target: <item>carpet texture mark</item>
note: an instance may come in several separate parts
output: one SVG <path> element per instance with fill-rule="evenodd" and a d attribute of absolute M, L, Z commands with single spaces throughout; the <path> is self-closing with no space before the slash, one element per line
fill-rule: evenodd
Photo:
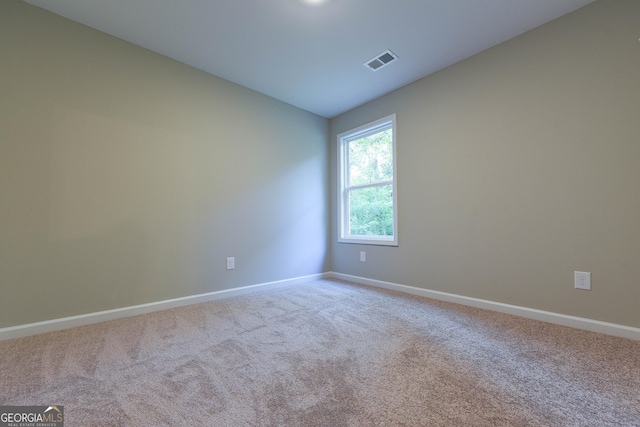
<path fill-rule="evenodd" d="M 640 426 L 640 343 L 632 341 L 434 300 L 337 281 L 323 280 L 299 285 L 284 286 L 220 300 L 24 338 L 0 342 L 0 403 L 8 405 L 39 405 L 53 403 L 64 405 L 68 426 L 174 426 L 191 425 L 250 426 Z"/>

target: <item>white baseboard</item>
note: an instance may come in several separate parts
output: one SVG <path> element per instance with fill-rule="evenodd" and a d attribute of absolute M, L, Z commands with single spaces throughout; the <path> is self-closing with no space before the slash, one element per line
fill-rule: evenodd
<path fill-rule="evenodd" d="M 64 329 L 137 315 L 193 304 L 211 301 L 250 293 L 259 289 L 272 288 L 282 285 L 293 285 L 331 277 L 330 273 L 321 273 L 306 276 L 224 290 L 184 297 L 132 306 L 97 312 L 15 326 L 0 328 L 0 341 Z"/>
<path fill-rule="evenodd" d="M 0 341 L 106 321 L 188 305 L 216 300 L 250 293 L 260 289 L 273 288 L 283 285 L 294 285 L 316 280 L 333 278 L 375 287 L 398 291 L 410 294 L 519 316 L 561 325 L 640 341 L 640 328 L 627 326 L 518 306 L 442 292 L 333 272 L 329 272 L 218 291 L 173 299 L 56 319 L 4 328 L 0 328 Z"/>
<path fill-rule="evenodd" d="M 640 328 L 633 327 L 567 315 L 480 299 L 399 284 L 332 272 L 329 277 L 365 285 L 382 288 L 454 303 L 505 313 L 556 324 L 640 341 Z"/>

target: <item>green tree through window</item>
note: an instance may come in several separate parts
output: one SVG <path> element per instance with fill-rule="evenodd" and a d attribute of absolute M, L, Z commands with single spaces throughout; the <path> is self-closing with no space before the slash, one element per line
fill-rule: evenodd
<path fill-rule="evenodd" d="M 395 140 L 395 116 L 390 116 L 339 136 L 341 173 L 341 191 L 340 206 L 341 220 L 340 241 L 346 242 L 384 244 L 397 244 L 396 234 L 395 195 L 395 169 L 394 164 Z"/>

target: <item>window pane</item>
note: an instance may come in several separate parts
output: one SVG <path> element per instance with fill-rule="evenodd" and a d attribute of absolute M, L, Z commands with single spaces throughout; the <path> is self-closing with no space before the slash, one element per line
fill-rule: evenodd
<path fill-rule="evenodd" d="M 390 128 L 383 131 L 361 138 L 354 140 L 348 142 L 349 170 L 349 186 L 369 183 L 393 179 L 392 136 L 392 129 Z"/>
<path fill-rule="evenodd" d="M 397 148 L 395 138 L 396 115 L 392 114 L 337 135 L 338 145 L 339 167 L 338 171 L 339 195 L 337 202 L 339 206 L 339 221 L 338 242 L 392 246 L 398 246 L 397 233 L 398 228 L 397 217 L 395 154 Z"/>
<path fill-rule="evenodd" d="M 356 235 L 393 236 L 393 208 L 392 185 L 382 185 L 378 186 L 349 190 L 349 234 Z"/>

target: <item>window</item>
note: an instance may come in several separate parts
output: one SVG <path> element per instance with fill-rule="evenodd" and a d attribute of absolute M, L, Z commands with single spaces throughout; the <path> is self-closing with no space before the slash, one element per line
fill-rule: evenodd
<path fill-rule="evenodd" d="M 395 152 L 396 142 L 395 114 L 338 135 L 339 152 L 339 242 L 397 246 L 397 217 Z"/>

